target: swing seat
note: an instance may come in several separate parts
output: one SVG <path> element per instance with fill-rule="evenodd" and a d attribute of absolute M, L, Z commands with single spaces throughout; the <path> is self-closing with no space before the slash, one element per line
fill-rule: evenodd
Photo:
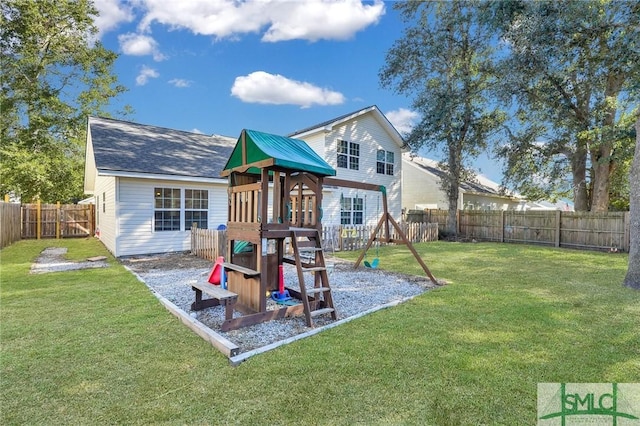
<path fill-rule="evenodd" d="M 371 263 L 365 260 L 364 263 L 365 267 L 373 269 L 376 269 L 379 263 L 379 259 L 378 258 L 374 258 Z"/>

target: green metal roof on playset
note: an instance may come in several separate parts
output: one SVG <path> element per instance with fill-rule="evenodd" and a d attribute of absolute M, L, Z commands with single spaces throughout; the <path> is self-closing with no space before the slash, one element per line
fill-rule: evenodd
<path fill-rule="evenodd" d="M 336 176 L 336 171 L 323 159 L 303 140 L 270 134 L 257 131 L 244 129 L 241 134 L 221 174 L 225 176 L 230 174 L 234 170 L 242 170 L 247 172 L 256 174 L 260 173 L 260 167 L 274 167 L 311 173 L 320 176 Z M 243 162 L 243 148 L 246 152 L 244 156 L 247 162 Z M 244 170 L 244 165 L 248 167 Z"/>

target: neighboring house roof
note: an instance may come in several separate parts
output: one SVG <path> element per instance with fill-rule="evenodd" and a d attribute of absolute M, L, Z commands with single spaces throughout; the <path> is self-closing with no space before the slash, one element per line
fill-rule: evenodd
<path fill-rule="evenodd" d="M 241 169 L 256 173 L 258 167 L 276 166 L 286 169 L 308 172 L 316 175 L 327 176 L 336 176 L 336 171 L 324 160 L 303 140 L 297 139 L 245 129 L 241 134 L 224 168 L 224 175 L 228 175 L 233 169 Z"/>
<path fill-rule="evenodd" d="M 95 167 L 100 173 L 114 175 L 164 175 L 203 178 L 219 178 L 226 161 L 234 147 L 235 139 L 223 136 L 200 134 L 100 117 L 89 117 L 88 122 L 87 154 L 93 152 L 93 159 L 87 158 L 85 165 Z M 94 158 L 95 164 L 90 163 Z"/>
<path fill-rule="evenodd" d="M 294 132 L 287 135 L 290 137 L 300 137 L 320 131 L 331 131 L 334 127 L 363 115 L 370 113 L 387 132 L 391 137 L 400 147 L 405 148 L 406 144 L 402 137 L 397 130 L 389 121 L 384 114 L 380 111 L 376 105 L 372 105 L 353 112 L 349 113 L 340 116 Z"/>
<path fill-rule="evenodd" d="M 467 193 L 505 197 L 508 198 L 517 197 L 502 192 L 498 183 L 492 181 L 481 175 L 476 175 L 476 181 L 465 181 L 460 183 L 460 190 Z M 438 167 L 438 162 L 427 158 L 417 156 L 413 156 L 409 154 L 403 154 L 403 161 L 407 164 L 411 164 L 427 173 L 431 174 L 436 177 L 441 179 L 445 177 L 445 172 Z"/>

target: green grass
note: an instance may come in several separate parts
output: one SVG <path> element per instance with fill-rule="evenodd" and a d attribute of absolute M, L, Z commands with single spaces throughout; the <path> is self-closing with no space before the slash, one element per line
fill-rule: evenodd
<path fill-rule="evenodd" d="M 434 274 L 450 283 L 395 308 L 388 309 L 253 358 L 233 369 L 227 359 L 166 311 L 146 288 L 109 256 L 110 268 L 28 275 L 30 264 L 44 247 L 68 246 L 70 259 L 109 254 L 96 240 L 22 241 L 2 250 L 0 276 L 0 412 L 0 424 L 203 424 L 226 423 L 251 424 L 497 424 L 514 425 L 535 423 L 537 382 L 640 382 L 640 293 L 621 286 L 628 256 L 501 244 L 428 243 L 416 245 Z M 419 274 L 421 270 L 405 247 L 380 249 L 380 267 Z M 353 259 L 359 253 L 342 253 Z"/>

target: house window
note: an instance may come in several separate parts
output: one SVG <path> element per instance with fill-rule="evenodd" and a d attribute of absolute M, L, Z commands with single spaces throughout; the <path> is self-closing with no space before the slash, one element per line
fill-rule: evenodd
<path fill-rule="evenodd" d="M 389 151 L 381 150 L 377 150 L 377 173 L 381 174 L 394 175 L 394 153 Z"/>
<path fill-rule="evenodd" d="M 203 229 L 208 229 L 208 190 L 201 190 L 185 189 L 185 223 L 184 230 L 190 230 L 193 223 L 196 223 L 198 228 Z"/>
<path fill-rule="evenodd" d="M 107 193 L 103 192 L 102 203 L 102 210 L 104 214 L 106 211 L 106 194 Z"/>
<path fill-rule="evenodd" d="M 341 225 L 359 225 L 363 224 L 363 218 L 364 208 L 363 198 L 351 198 L 343 197 L 341 200 Z"/>
<path fill-rule="evenodd" d="M 359 161 L 360 149 L 358 143 L 350 142 L 342 140 L 338 140 L 337 153 L 337 166 L 341 168 L 347 168 L 353 170 L 359 170 Z"/>
<path fill-rule="evenodd" d="M 177 188 L 154 188 L 154 195 L 155 202 L 154 207 L 154 231 L 180 231 L 181 207 L 181 191 Z"/>

